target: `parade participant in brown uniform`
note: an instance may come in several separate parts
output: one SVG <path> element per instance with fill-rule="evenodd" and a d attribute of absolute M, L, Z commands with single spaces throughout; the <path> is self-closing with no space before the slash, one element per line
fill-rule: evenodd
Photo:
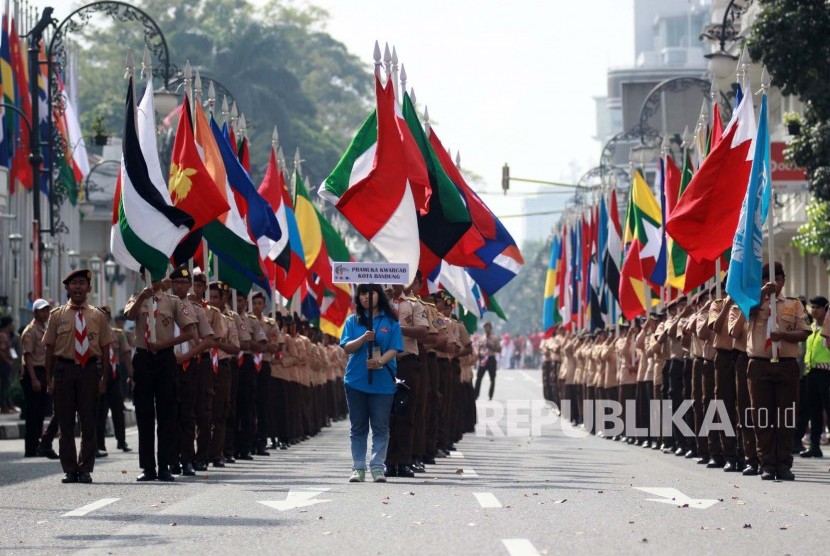
<path fill-rule="evenodd" d="M 97 448 L 96 457 L 104 457 L 108 455 L 105 442 L 107 416 L 108 412 L 112 413 L 113 432 L 117 442 L 118 449 L 127 452 L 131 451 L 126 442 L 124 407 L 124 397 L 122 389 L 120 375 L 126 371 L 128 378 L 128 384 L 132 383 L 131 347 L 122 329 L 111 327 L 114 341 L 111 345 L 107 356 L 110 360 L 110 375 L 105 393 L 99 398 L 97 417 Z M 100 308 L 110 319 L 112 315 L 112 309 L 106 305 Z M 123 360 L 127 364 L 122 364 Z"/>
<path fill-rule="evenodd" d="M 22 375 L 20 380 L 26 400 L 26 431 L 24 447 L 24 457 L 37 457 L 39 441 L 43 430 L 47 400 L 47 387 L 45 361 L 45 348 L 41 341 L 45 332 L 51 309 L 49 302 L 43 299 L 36 299 L 33 304 L 33 318 L 23 331 L 21 335 L 21 344 L 23 355 Z"/>
<path fill-rule="evenodd" d="M 271 378 L 271 369 L 273 358 L 279 354 L 282 341 L 277 322 L 265 315 L 266 298 L 263 292 L 257 292 L 252 295 L 253 309 L 252 317 L 257 320 L 266 340 L 265 344 L 260 344 L 262 350 L 259 355 L 255 355 L 255 369 L 257 360 L 260 359 L 256 377 L 257 384 L 256 389 L 257 394 L 256 401 L 256 419 L 257 423 L 254 447 L 256 455 L 264 456 L 269 455 L 266 449 L 269 432 L 269 413 Z"/>
<path fill-rule="evenodd" d="M 212 428 L 209 452 L 213 467 L 225 467 L 224 458 L 227 428 L 231 410 L 231 361 L 239 352 L 240 348 L 237 325 L 233 317 L 225 315 L 227 284 L 217 281 L 209 284 L 209 319 L 214 332 L 214 344 L 211 351 L 211 364 L 213 372 L 213 387 L 214 393 L 211 409 Z"/>
<path fill-rule="evenodd" d="M 218 330 L 225 331 L 228 327 L 216 308 L 208 304 L 205 300 L 205 293 L 207 289 L 207 276 L 197 268 L 193 274 L 192 294 L 187 295 L 192 304 L 201 307 L 214 334 L 210 343 L 202 346 L 202 350 L 195 359 L 195 363 L 191 365 L 192 371 L 191 380 L 195 381 L 194 415 L 196 431 L 196 449 L 193 463 L 194 471 L 206 471 L 208 462 L 212 459 L 210 455 L 210 449 L 214 392 L 214 363 L 218 373 L 218 350 L 216 346 L 219 339 Z"/>
<path fill-rule="evenodd" d="M 177 428 L 176 432 L 177 460 L 170 465 L 171 474 L 196 475 L 193 464 L 195 460 L 196 425 L 196 405 L 199 388 L 199 366 L 202 353 L 212 345 L 214 332 L 210 325 L 206 314 L 200 302 L 193 302 L 187 297 L 194 279 L 186 266 L 179 266 L 168 276 L 172 283 L 172 292 L 192 314 L 196 321 L 197 337 L 188 342 L 177 345 L 175 349 L 177 368 Z"/>
<path fill-rule="evenodd" d="M 686 301 L 684 296 L 670 302 L 667 306 L 668 315 L 661 339 L 665 347 L 666 356 L 668 360 L 668 396 L 671 404 L 669 408 L 672 414 L 678 409 L 683 401 L 683 387 L 684 371 L 683 352 L 681 342 L 677 335 L 678 322 L 680 318 L 679 314 L 685 307 Z M 666 446 L 678 456 L 684 456 L 687 450 L 687 439 L 680 432 L 679 428 L 673 424 L 672 426 L 670 446 Z"/>
<path fill-rule="evenodd" d="M 629 400 L 636 401 L 638 363 L 635 345 L 635 339 L 641 330 L 640 321 L 635 319 L 627 331 L 625 337 L 620 339 L 617 344 L 618 358 L 620 369 L 620 397 L 619 401 L 623 410 L 621 417 L 624 423 L 636 422 L 636 404 L 635 408 L 635 415 L 629 415 Z M 636 443 L 636 438 L 626 436 L 625 440 L 630 444 Z"/>
<path fill-rule="evenodd" d="M 406 415 L 393 415 L 390 420 L 390 438 L 386 461 L 386 476 L 414 477 L 414 472 L 410 465 L 414 460 L 415 418 L 416 408 L 419 398 L 425 394 L 420 388 L 421 363 L 419 356 L 418 340 L 423 341 L 427 336 L 429 328 L 425 309 L 420 304 L 405 298 L 403 285 L 392 285 L 390 298 L 392 306 L 397 312 L 403 340 L 403 351 L 397 354 L 397 378 L 405 383 L 409 388 L 409 407 Z"/>
<path fill-rule="evenodd" d="M 702 372 L 701 383 L 703 416 L 707 414 L 715 399 L 715 373 L 714 360 L 715 356 L 714 335 L 708 324 L 711 300 L 710 299 L 710 291 L 704 291 L 699 294 L 699 304 L 700 308 L 695 318 L 694 333 L 701 341 Z M 706 468 L 722 469 L 725 465 L 725 461 L 719 431 L 715 430 L 708 430 L 706 435 L 707 449 L 709 456 Z"/>
<path fill-rule="evenodd" d="M 241 338 L 242 350 L 241 357 L 237 357 L 238 371 L 238 386 L 236 402 L 236 425 L 234 453 L 236 459 L 253 460 L 254 440 L 256 433 L 256 419 L 257 377 L 261 369 L 261 351 L 267 340 L 258 319 L 248 313 L 248 303 L 245 295 L 238 291 L 236 295 L 238 314 L 242 322 L 240 326 L 240 333 L 244 329 L 250 333 L 250 338 L 247 344 Z"/>
<path fill-rule="evenodd" d="M 139 464 L 143 471 L 137 478 L 138 481 L 174 481 L 168 466 L 175 464 L 177 448 L 175 443 L 177 423 L 175 398 L 176 392 L 176 358 L 173 347 L 196 337 L 196 319 L 190 307 L 185 305 L 178 297 L 164 293 L 169 287 L 168 281 L 157 281 L 137 295 L 132 296 L 126 304 L 125 313 L 128 319 L 136 321 L 137 330 L 135 354 L 133 358 L 134 378 L 134 396 L 139 438 Z M 155 342 L 150 341 L 149 311 L 155 314 Z M 155 453 L 156 421 L 158 419 L 158 471 Z M 175 336 L 177 325 L 182 334 Z"/>
<path fill-rule="evenodd" d="M 293 390 L 292 379 L 292 371 L 296 358 L 296 349 L 289 329 L 294 325 L 291 315 L 286 316 L 278 315 L 277 319 L 282 330 L 280 337 L 281 342 L 281 351 L 272 359 L 271 368 L 271 388 L 269 392 L 269 410 L 272 421 L 272 433 L 277 439 L 276 446 L 283 451 L 289 447 L 289 442 L 293 435 L 293 420 L 291 395 Z"/>
<path fill-rule="evenodd" d="M 749 391 L 747 372 L 749 359 L 747 353 L 748 323 L 740 308 L 733 304 L 729 309 L 727 328 L 730 335 L 734 341 L 735 361 L 737 417 L 737 427 L 740 443 L 738 447 L 739 455 L 743 457 L 744 462 L 742 472 L 743 476 L 754 476 L 760 474 L 758 462 L 757 447 L 751 401 Z"/>
<path fill-rule="evenodd" d="M 233 321 L 237 333 L 239 344 L 239 351 L 229 361 L 231 382 L 230 383 L 230 402 L 225 433 L 224 463 L 236 463 L 235 455 L 237 450 L 237 439 L 239 423 L 238 409 L 240 366 L 244 361 L 246 352 L 250 357 L 250 350 L 251 336 L 250 329 L 245 319 L 232 309 L 234 296 L 237 300 L 237 309 L 239 309 L 239 296 L 235 294 L 228 284 L 224 283 L 223 293 L 225 301 L 224 315 Z"/>
<path fill-rule="evenodd" d="M 452 323 L 457 329 L 456 339 L 457 349 L 454 356 L 451 361 L 452 378 L 454 382 L 453 388 L 454 396 L 453 406 L 454 416 L 452 424 L 451 443 L 450 450 L 454 449 L 454 444 L 462 439 L 463 433 L 465 432 L 463 424 L 464 418 L 466 389 L 464 387 L 462 380 L 462 360 L 472 355 L 472 340 L 464 324 L 457 319 L 456 315 L 452 315 Z"/>
<path fill-rule="evenodd" d="M 725 408 L 728 419 L 736 433 L 739 434 L 737 410 L 737 395 L 736 360 L 738 352 L 734 348 L 735 340 L 730 336 L 728 328 L 728 319 L 730 310 L 734 303 L 731 297 L 727 296 L 720 299 L 713 300 L 710 306 L 708 322 L 713 334 L 713 345 L 716 351 L 714 360 L 715 372 L 715 398 L 722 401 Z M 728 434 L 724 431 L 720 431 L 720 441 L 725 462 L 723 469 L 727 472 L 737 472 L 742 471 L 739 461 L 738 439 L 736 435 Z"/>
<path fill-rule="evenodd" d="M 107 317 L 102 311 L 87 304 L 87 296 L 90 291 L 91 270 L 81 269 L 69 273 L 63 281 L 68 298 L 67 303 L 51 311 L 42 342 L 46 346 L 45 360 L 47 389 L 53 394 L 60 432 L 60 459 L 64 474 L 63 483 L 91 483 L 96 451 L 96 415 L 98 396 L 105 390 L 110 371 L 110 359 L 104 356 L 113 340 Z M 80 455 L 76 450 L 74 434 L 76 412 L 79 418 L 81 433 L 81 444 Z"/>
<path fill-rule="evenodd" d="M 647 339 L 647 349 L 651 353 L 653 372 L 653 400 L 657 400 L 656 411 L 649 411 L 650 419 L 654 423 L 657 434 L 653 439 L 651 445 L 651 449 L 666 449 L 670 442 L 671 430 L 663 430 L 663 402 L 668 399 L 668 376 L 669 362 L 667 346 L 661 340 L 666 324 L 666 309 L 661 309 L 657 314 L 656 326 Z"/>
<path fill-rule="evenodd" d="M 419 368 L 419 394 L 414 401 L 414 407 L 413 426 L 414 430 L 413 441 L 413 461 L 411 466 L 414 472 L 425 472 L 425 459 L 430 459 L 429 452 L 427 445 L 430 410 L 434 387 L 432 383 L 429 369 L 427 345 L 437 337 L 437 330 L 433 325 L 427 305 L 417 294 L 421 287 L 421 274 L 418 270 L 411 285 L 405 292 L 409 296 L 405 298 L 411 302 L 416 313 L 420 312 L 425 316 L 427 327 L 427 333 L 424 338 L 417 340 Z"/>
<path fill-rule="evenodd" d="M 800 344 L 809 336 L 810 330 L 803 305 L 798 299 L 780 297 L 785 281 L 784 267 L 775 261 L 773 281 L 767 282 L 761 289 L 761 303 L 750 312 L 747 343 L 748 347 L 749 365 L 747 370 L 757 443 L 757 451 L 762 471 L 761 478 L 765 480 L 794 480 L 792 468 L 793 425 L 790 413 L 794 411 L 798 394 L 799 368 L 796 358 L 800 356 Z M 770 295 L 776 294 L 776 323 L 768 334 L 768 322 L 770 318 Z M 769 264 L 765 264 L 762 271 L 762 280 L 770 280 Z M 777 343 L 778 359 L 772 360 L 772 343 Z"/>
<path fill-rule="evenodd" d="M 435 464 L 435 457 L 446 457 L 446 453 L 438 449 L 439 434 L 443 413 L 442 400 L 445 392 L 438 361 L 438 354 L 441 349 L 446 349 L 448 338 L 446 323 L 437 308 L 437 299 L 433 296 L 428 296 L 425 300 L 431 327 L 436 332 L 430 334 L 425 342 L 428 353 L 427 364 L 430 386 L 430 397 L 428 403 L 428 413 L 426 445 L 423 461 L 428 464 Z"/>

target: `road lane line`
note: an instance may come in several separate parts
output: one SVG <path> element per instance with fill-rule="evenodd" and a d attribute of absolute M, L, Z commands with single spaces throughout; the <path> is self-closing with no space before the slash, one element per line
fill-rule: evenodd
<path fill-rule="evenodd" d="M 464 458 L 464 456 L 462 452 L 455 450 L 457 451 L 453 451 L 449 452 L 449 458 Z"/>
<path fill-rule="evenodd" d="M 485 492 L 483 493 L 474 493 L 474 495 L 477 500 L 482 508 L 499 508 L 503 507 L 495 495 L 489 492 Z"/>
<path fill-rule="evenodd" d="M 539 556 L 539 553 L 528 539 L 514 538 L 510 539 L 502 539 L 502 542 L 505 546 L 510 556 Z"/>
<path fill-rule="evenodd" d="M 77 517 L 86 515 L 91 512 L 120 500 L 120 498 L 104 498 L 71 511 L 62 515 L 62 517 Z"/>

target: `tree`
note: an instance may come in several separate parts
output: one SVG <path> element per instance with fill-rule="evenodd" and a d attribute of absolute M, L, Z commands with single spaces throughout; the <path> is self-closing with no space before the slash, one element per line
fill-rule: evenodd
<path fill-rule="evenodd" d="M 827 214 L 827 203 L 830 199 L 830 33 L 830 8 L 825 0 L 760 0 L 762 9 L 754 24 L 748 50 L 754 60 L 763 60 L 772 76 L 773 84 L 779 87 L 783 94 L 800 96 L 806 107 L 800 133 L 789 143 L 786 155 L 797 165 L 806 169 L 808 182 L 815 197 L 810 214 L 810 221 L 800 229 L 796 241 L 802 251 L 817 254 L 827 261 L 830 256 L 830 229 L 822 220 Z"/>

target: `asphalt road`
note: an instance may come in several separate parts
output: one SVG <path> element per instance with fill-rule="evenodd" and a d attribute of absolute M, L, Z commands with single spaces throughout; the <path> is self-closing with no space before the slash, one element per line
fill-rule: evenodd
<path fill-rule="evenodd" d="M 593 437 L 573 438 L 554 426 L 543 427 L 541 436 L 522 437 L 471 435 L 458 445 L 460 451 L 412 479 L 391 479 L 387 484 L 347 484 L 350 464 L 347 422 L 338 422 L 313 439 L 291 449 L 190 478 L 180 478 L 174 483 L 136 483 L 137 455 L 116 453 L 96 462 L 93 485 L 62 485 L 59 464 L 50 460 L 22 459 L 23 440 L 0 441 L 0 552 L 7 554 L 240 554 L 550 554 L 808 554 L 822 551 L 830 538 L 830 507 L 827 503 L 830 460 L 796 460 L 795 483 L 772 482 L 703 468 L 689 460 Z M 496 400 L 540 400 L 539 371 L 500 371 L 497 379 Z M 135 447 L 138 443 L 133 429 L 127 439 Z"/>

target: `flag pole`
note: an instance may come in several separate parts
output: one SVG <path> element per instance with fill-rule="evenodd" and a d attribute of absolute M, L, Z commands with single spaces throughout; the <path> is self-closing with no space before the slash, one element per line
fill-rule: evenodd
<path fill-rule="evenodd" d="M 775 260 L 774 237 L 774 202 L 770 202 L 768 207 L 767 224 L 768 229 L 769 275 L 771 282 L 775 282 Z M 770 320 L 771 326 L 768 327 L 768 332 L 778 332 L 777 311 L 776 302 L 776 293 L 774 290 L 770 296 Z M 766 98 L 770 85 L 770 78 L 765 65 L 762 71 L 762 95 Z M 771 362 L 778 362 L 779 343 L 776 341 L 772 343 L 772 357 Z M 771 180 L 771 176 L 764 176 L 764 180 Z M 767 182 L 766 186 L 771 188 L 772 184 Z M 745 94 L 751 94 L 750 90 Z"/>
<path fill-rule="evenodd" d="M 399 72 L 398 57 L 395 46 L 393 44 L 391 57 L 392 71 L 391 76 L 393 87 L 394 94 L 396 103 L 400 99 L 399 88 Z"/>

